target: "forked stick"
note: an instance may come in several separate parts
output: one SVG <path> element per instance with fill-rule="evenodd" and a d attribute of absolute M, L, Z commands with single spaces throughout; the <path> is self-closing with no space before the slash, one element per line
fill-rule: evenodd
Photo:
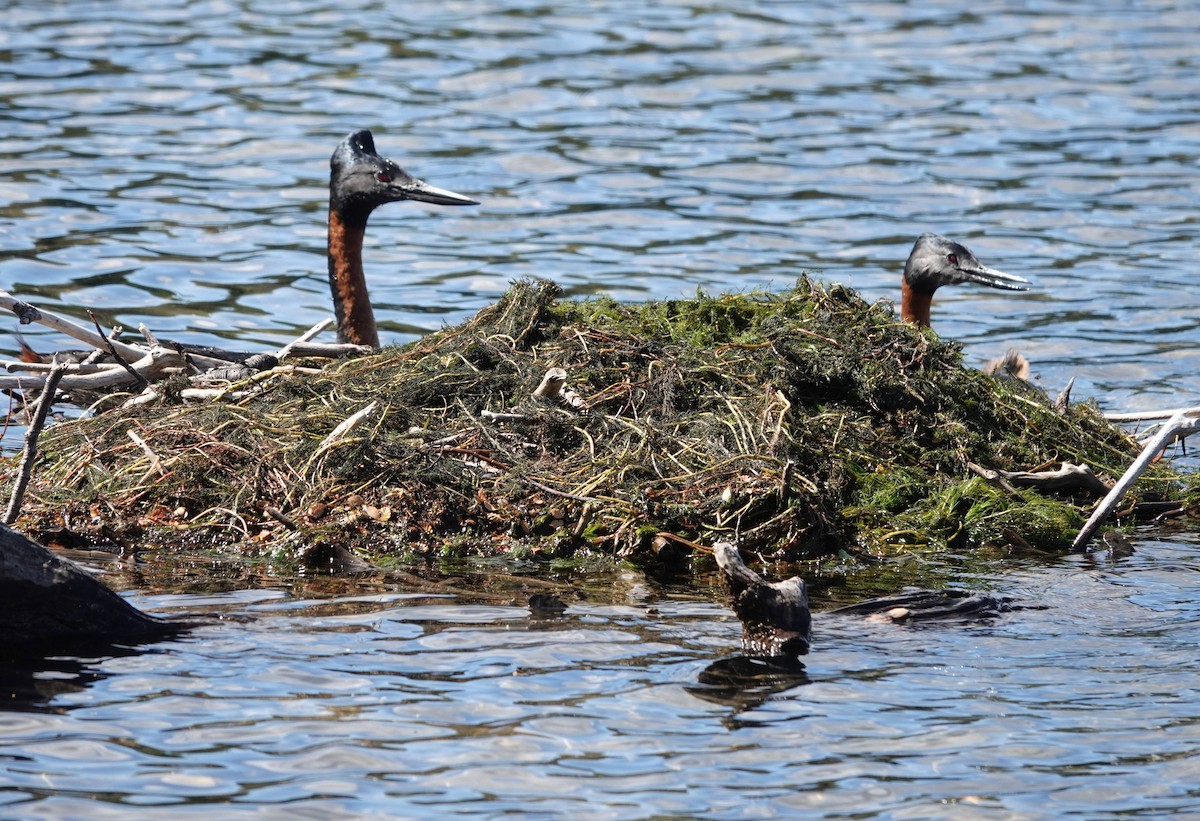
<path fill-rule="evenodd" d="M 0 290 L 0 308 L 6 308 L 18 316 L 22 324 L 37 322 L 74 338 L 101 350 L 114 350 L 122 357 L 131 362 L 141 359 L 146 353 L 146 349 L 127 344 L 116 339 L 109 339 L 84 326 L 66 318 L 38 308 L 13 296 L 6 291 Z"/>
<path fill-rule="evenodd" d="M 1077 550 L 1083 549 L 1119 503 L 1125 493 L 1163 449 L 1175 439 L 1200 431 L 1200 407 L 1181 409 L 1173 415 L 1144 447 L 1141 453 L 1095 510 L 1073 542 L 1072 549 Z"/>

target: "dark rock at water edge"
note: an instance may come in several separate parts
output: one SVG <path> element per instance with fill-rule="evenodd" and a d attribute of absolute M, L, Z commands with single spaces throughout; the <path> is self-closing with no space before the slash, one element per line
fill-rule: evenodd
<path fill-rule="evenodd" d="M 0 525 L 0 647 L 4 656 L 46 654 L 93 643 L 100 645 L 111 643 L 140 643 L 163 638 L 180 632 L 187 625 L 166 621 L 140 612 L 81 568 L 7 526 Z"/>

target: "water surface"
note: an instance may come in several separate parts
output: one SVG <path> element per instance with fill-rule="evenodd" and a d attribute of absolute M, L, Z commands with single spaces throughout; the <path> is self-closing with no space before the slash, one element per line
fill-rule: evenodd
<path fill-rule="evenodd" d="M 1052 3 L 835 3 L 637 4 L 622 0 L 561 6 L 518 0 L 389 4 L 365 2 L 83 2 L 49 4 L 8 3 L 0 47 L 0 248 L 0 285 L 45 304 L 190 339 L 276 345 L 330 313 L 323 257 L 327 159 L 338 139 L 358 126 L 374 129 L 379 147 L 422 177 L 483 200 L 476 210 L 393 204 L 374 217 L 367 263 L 385 339 L 402 342 L 473 313 L 519 276 L 551 277 L 573 295 L 608 293 L 624 300 L 788 284 L 802 270 L 850 283 L 871 298 L 895 297 L 899 268 L 916 234 L 932 229 L 967 242 L 987 263 L 1036 280 L 1029 296 L 965 288 L 942 292 L 937 327 L 963 342 L 976 363 L 1019 343 L 1054 391 L 1075 374 L 1079 391 L 1120 407 L 1154 407 L 1195 389 L 1198 310 L 1194 270 L 1200 128 L 1194 37 L 1200 14 L 1193 3 Z"/>
<path fill-rule="evenodd" d="M 803 677 L 732 693 L 705 681 L 708 667 L 737 654 L 741 628 L 702 576 L 686 589 L 661 585 L 632 572 L 564 577 L 566 614 L 539 619 L 524 606 L 462 593 L 434 595 L 378 580 L 338 593 L 332 582 L 184 594 L 137 594 L 136 604 L 165 614 L 184 608 L 224 619 L 138 655 L 84 660 L 84 679 L 58 669 L 39 684 L 57 695 L 34 704 L 40 711 L 0 712 L 0 756 L 8 784 L 0 790 L 4 817 L 327 817 L 574 817 L 602 819 L 660 817 L 759 818 L 895 817 L 1094 818 L 1124 813 L 1162 817 L 1200 807 L 1195 777 L 1200 746 L 1200 607 L 1195 601 L 1197 538 L 1145 541 L 1119 560 L 1105 553 L 1051 562 L 1005 561 L 992 572 L 960 572 L 973 586 L 1011 595 L 1030 607 L 981 624 L 912 628 L 829 614 L 817 615 L 815 645 Z M 439 583 L 469 588 L 469 573 Z"/>

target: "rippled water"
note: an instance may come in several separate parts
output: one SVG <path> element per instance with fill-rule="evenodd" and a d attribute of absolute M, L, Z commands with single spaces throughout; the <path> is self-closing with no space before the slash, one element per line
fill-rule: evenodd
<path fill-rule="evenodd" d="M 708 680 L 708 667 L 737 653 L 741 627 L 704 586 L 689 596 L 632 574 L 575 578 L 565 615 L 535 619 L 527 608 L 451 593 L 434 596 L 379 582 L 331 596 L 330 585 L 183 595 L 138 595 L 137 604 L 161 612 L 196 610 L 224 617 L 185 640 L 156 645 L 144 654 L 88 662 L 86 683 L 61 670 L 41 682 L 49 712 L 0 712 L 0 817 L 357 818 L 476 816 L 612 818 L 695 817 L 1096 818 L 1122 813 L 1163 817 L 1200 808 L 1200 659 L 1200 607 L 1194 595 L 1199 539 L 1146 542 L 1117 562 L 1105 554 L 1014 566 L 970 579 L 1033 606 L 987 624 L 916 629 L 827 614 L 816 618 L 816 644 L 804 677 L 753 690 L 730 691 Z"/>
<path fill-rule="evenodd" d="M 899 268 L 915 235 L 933 229 L 967 242 L 988 264 L 1035 279 L 1038 291 L 1024 296 L 961 287 L 939 295 L 938 327 L 979 361 L 1018 341 L 1054 390 L 1077 374 L 1079 391 L 1122 407 L 1149 407 L 1195 390 L 1200 330 L 1195 262 L 1200 128 L 1195 3 L 993 3 L 745 2 L 723 4 L 605 2 L 549 5 L 522 0 L 463 2 L 118 2 L 7 3 L 0 43 L 1 285 L 53 307 L 96 310 L 102 319 L 211 342 L 216 335 L 266 345 L 284 340 L 330 313 L 323 258 L 327 159 L 336 140 L 355 127 L 373 128 L 380 148 L 435 184 L 478 196 L 477 210 L 391 205 L 374 217 L 367 264 L 386 339 L 402 341 L 472 313 L 521 275 L 551 276 L 573 294 L 603 292 L 630 299 L 787 283 L 802 269 L 850 283 L 872 298 L 895 295 Z"/>
<path fill-rule="evenodd" d="M 967 242 L 986 263 L 1036 281 L 1029 295 L 964 288 L 939 291 L 934 323 L 977 363 L 1018 343 L 1052 392 L 1077 375 L 1075 394 L 1116 410 L 1194 404 L 1200 379 L 1200 312 L 1195 239 L 1200 189 L 1199 10 L 1194 3 L 693 2 L 405 2 L 13 2 L 0 6 L 0 286 L 47 307 L 194 341 L 276 346 L 330 313 L 323 255 L 327 158 L 351 128 L 373 128 L 380 149 L 428 181 L 481 199 L 474 210 L 391 205 L 372 218 L 366 262 L 384 338 L 400 342 L 471 314 L 521 275 L 552 277 L 572 295 L 607 293 L 627 300 L 788 283 L 804 269 L 890 299 L 913 237 L 931 229 Z M 0 815 L 7 817 L 376 817 L 521 813 L 536 817 L 1056 817 L 1197 812 L 1196 535 L 1139 541 L 1133 554 L 1005 566 L 963 579 L 1048 603 L 977 628 L 899 630 L 834 619 L 823 621 L 807 684 L 728 705 L 698 681 L 705 667 L 735 651 L 738 628 L 708 590 L 695 598 L 632 579 L 616 594 L 577 601 L 562 620 L 531 621 L 525 609 L 453 594 L 433 600 L 396 583 L 353 593 L 297 589 L 252 579 L 215 594 L 159 594 L 151 580 L 134 599 L 148 609 L 229 614 L 230 619 L 142 655 L 63 663 L 39 677 L 45 712 L 0 711 Z M 26 339 L 46 351 L 65 341 L 26 327 Z M 16 320 L 0 332 L 0 354 L 15 351 Z"/>

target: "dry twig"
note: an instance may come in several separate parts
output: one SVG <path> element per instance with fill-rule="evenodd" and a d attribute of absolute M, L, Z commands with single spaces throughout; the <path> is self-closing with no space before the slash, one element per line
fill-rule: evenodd
<path fill-rule="evenodd" d="M 57 366 L 48 373 L 32 419 L 26 432 L 24 449 L 16 480 L 5 516 L 4 523 L 10 525 L 16 521 L 32 472 L 33 465 L 37 452 L 37 442 L 51 407 L 52 407 L 57 386 L 62 376 L 62 368 Z"/>

